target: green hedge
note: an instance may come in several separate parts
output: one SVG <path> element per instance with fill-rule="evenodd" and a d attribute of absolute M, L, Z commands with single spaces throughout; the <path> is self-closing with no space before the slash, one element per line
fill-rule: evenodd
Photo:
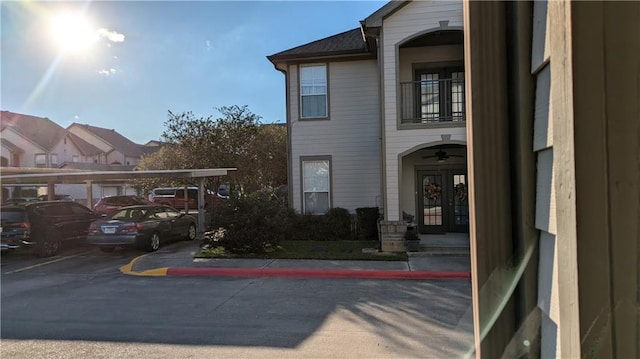
<path fill-rule="evenodd" d="M 357 208 L 356 210 L 358 229 L 358 239 L 363 240 L 378 240 L 378 220 L 380 216 L 378 207 L 365 207 L 361 208 Z"/>
<path fill-rule="evenodd" d="M 295 217 L 294 211 L 282 205 L 281 201 L 271 192 L 256 192 L 240 198 L 230 198 L 213 210 L 211 223 L 213 229 L 221 232 L 217 244 L 222 246 L 228 251 L 234 253 L 263 253 L 277 245 L 280 240 L 289 239 L 291 233 L 290 229 Z"/>
<path fill-rule="evenodd" d="M 275 194 L 269 191 L 262 191 L 238 198 L 231 198 L 225 201 L 213 210 L 211 223 L 216 235 L 207 236 L 210 243 L 204 243 L 210 246 L 222 246 L 227 251 L 234 253 L 264 253 L 274 248 L 283 240 L 302 240 L 325 241 L 350 240 L 358 238 L 364 240 L 377 240 L 377 230 L 378 208 L 357 208 L 357 223 L 354 223 L 354 218 L 350 212 L 343 208 L 333 208 L 323 215 L 305 215 L 297 214 L 291 209 L 287 208 Z"/>

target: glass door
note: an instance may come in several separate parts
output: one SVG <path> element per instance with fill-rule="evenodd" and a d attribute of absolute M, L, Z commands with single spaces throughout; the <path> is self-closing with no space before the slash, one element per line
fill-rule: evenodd
<path fill-rule="evenodd" d="M 420 233 L 435 234 L 449 232 L 469 232 L 469 221 L 468 200 L 466 171 L 462 169 L 454 170 L 422 171 L 417 171 L 418 195 L 418 222 Z"/>
<path fill-rule="evenodd" d="M 448 172 L 449 184 L 451 191 L 449 196 L 450 207 L 449 216 L 450 214 L 449 231 L 454 232 L 469 232 L 469 219 L 468 190 L 466 171 L 460 170 L 452 170 Z"/>
<path fill-rule="evenodd" d="M 419 196 L 418 201 L 418 209 L 417 213 L 419 229 L 420 233 L 444 233 L 446 230 L 445 224 L 446 216 L 443 216 L 443 204 L 446 203 L 443 197 L 443 187 L 444 178 L 441 172 L 427 171 L 418 171 Z"/>

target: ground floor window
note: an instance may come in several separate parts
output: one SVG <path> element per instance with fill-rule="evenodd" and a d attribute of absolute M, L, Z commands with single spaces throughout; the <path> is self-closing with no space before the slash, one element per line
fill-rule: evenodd
<path fill-rule="evenodd" d="M 308 214 L 323 214 L 327 212 L 331 206 L 330 201 L 330 159 L 304 159 L 301 161 L 302 165 L 302 175 L 303 213 Z"/>

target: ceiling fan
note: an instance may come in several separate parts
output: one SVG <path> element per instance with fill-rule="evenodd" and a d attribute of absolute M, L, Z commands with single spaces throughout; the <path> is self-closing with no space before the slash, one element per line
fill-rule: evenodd
<path fill-rule="evenodd" d="M 450 158 L 451 157 L 457 157 L 464 158 L 465 156 L 463 155 L 449 154 L 441 149 L 440 149 L 432 156 L 424 156 L 423 159 L 434 158 L 436 158 L 438 162 L 443 162 Z"/>

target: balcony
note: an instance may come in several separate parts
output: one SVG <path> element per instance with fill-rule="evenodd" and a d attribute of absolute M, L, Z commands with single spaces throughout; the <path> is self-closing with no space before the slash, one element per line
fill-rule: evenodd
<path fill-rule="evenodd" d="M 400 99 L 400 112 L 402 124 L 427 124 L 450 123 L 465 123 L 465 89 L 464 78 L 459 78 L 439 79 L 435 76 L 428 75 L 419 81 L 401 82 L 400 87 L 401 92 Z"/>

